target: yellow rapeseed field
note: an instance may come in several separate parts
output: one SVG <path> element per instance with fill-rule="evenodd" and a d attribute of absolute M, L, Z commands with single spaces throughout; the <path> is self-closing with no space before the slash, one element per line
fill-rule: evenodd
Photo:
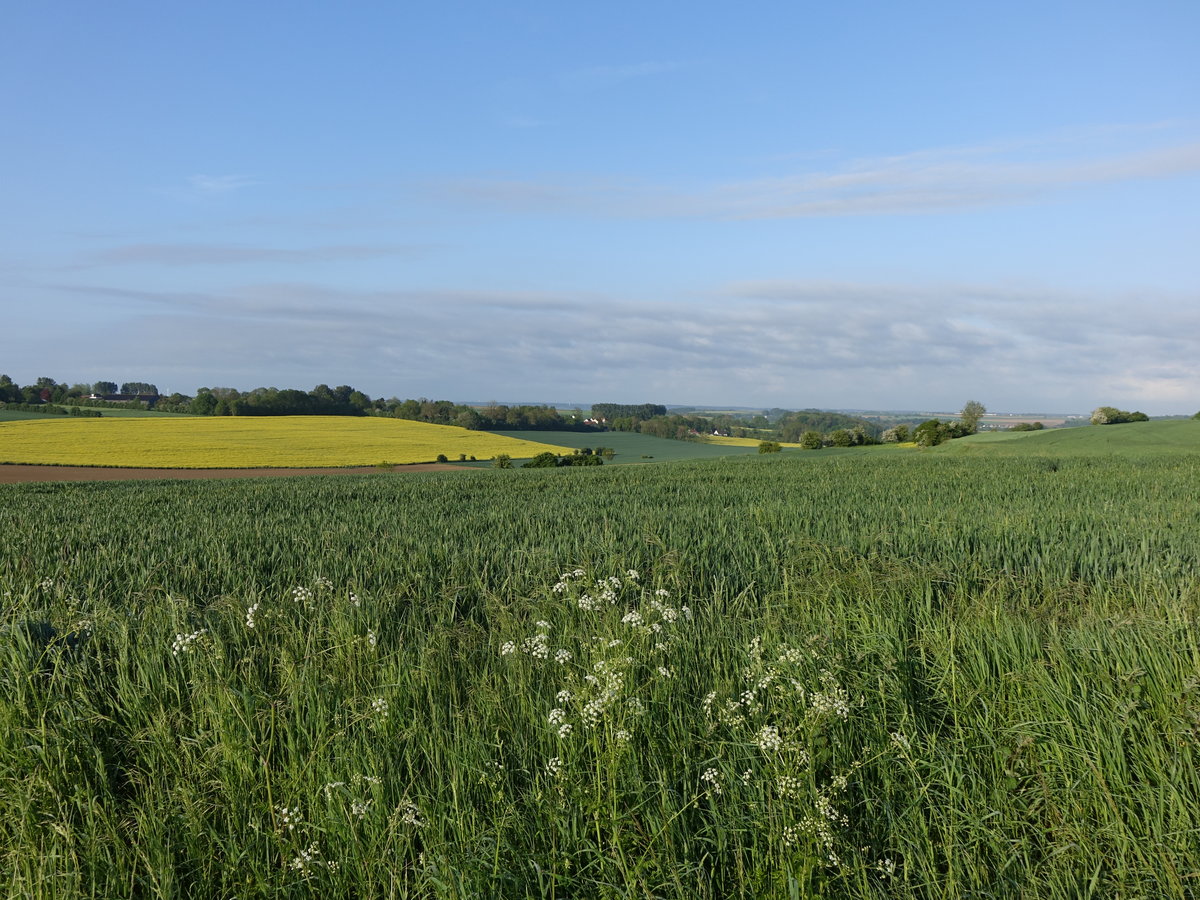
<path fill-rule="evenodd" d="M 709 435 L 704 437 L 704 442 L 718 445 L 729 446 L 739 446 L 756 447 L 765 440 L 771 440 L 768 438 L 744 438 L 727 436 Z M 801 445 L 797 443 L 780 442 L 782 447 L 793 448 L 799 448 Z"/>
<path fill-rule="evenodd" d="M 441 453 L 455 462 L 461 453 L 483 459 L 502 454 L 521 459 L 546 451 L 565 453 L 570 449 L 466 429 L 398 419 L 366 417 L 293 416 L 289 417 L 107 418 L 42 421 L 0 422 L 0 462 L 10 463 L 161 468 L 334 467 L 431 462 Z"/>

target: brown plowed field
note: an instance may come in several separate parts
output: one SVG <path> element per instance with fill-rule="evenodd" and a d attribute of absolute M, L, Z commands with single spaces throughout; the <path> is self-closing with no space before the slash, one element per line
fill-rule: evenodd
<path fill-rule="evenodd" d="M 473 467 L 433 463 L 398 465 L 393 470 L 382 470 L 375 467 L 322 468 L 175 469 L 79 467 L 41 465 L 0 464 L 0 483 L 68 481 L 97 481 L 175 479 L 207 479 L 302 476 L 308 475 L 383 474 L 423 471 L 440 471 L 468 469 Z"/>

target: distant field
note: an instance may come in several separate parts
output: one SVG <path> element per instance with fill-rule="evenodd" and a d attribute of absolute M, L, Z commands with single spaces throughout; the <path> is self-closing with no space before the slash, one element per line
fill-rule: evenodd
<path fill-rule="evenodd" d="M 954 454 L 967 453 L 1006 455 L 1090 455 L 1164 453 L 1184 451 L 1200 451 L 1200 420 L 1172 420 L 1100 426 L 1088 426 L 1032 432 L 989 432 L 955 440 L 937 448 L 937 452 Z"/>
<path fill-rule="evenodd" d="M 93 407 L 100 411 L 104 417 L 139 418 L 192 418 L 196 417 L 188 413 L 160 412 L 155 410 L 137 409 L 125 409 L 117 408 L 111 409 L 103 407 Z"/>
<path fill-rule="evenodd" d="M 758 438 L 747 438 L 709 435 L 704 438 L 705 443 L 721 446 L 734 447 L 748 447 L 756 450 L 760 443 L 771 438 L 766 437 Z M 782 447 L 798 449 L 802 446 L 797 443 L 780 442 Z"/>
<path fill-rule="evenodd" d="M 58 420 L 66 417 L 56 415 L 0 409 L 0 422 L 32 420 L 43 421 Z"/>
<path fill-rule="evenodd" d="M 636 433 L 622 432 L 589 433 L 546 431 L 513 431 L 494 432 L 525 440 L 539 440 L 574 448 L 603 446 L 614 449 L 617 453 L 612 463 L 621 464 L 653 461 L 672 461 L 690 459 L 703 459 L 757 452 L 757 440 L 745 445 L 721 445 L 689 441 L 670 440 Z"/>
<path fill-rule="evenodd" d="M 568 448 L 543 442 L 525 441 L 491 433 L 396 419 L 335 417 L 281 417 L 80 418 L 57 417 L 52 421 L 0 422 L 0 462 L 61 465 L 166 468 L 335 467 L 431 462 L 441 453 L 455 461 L 461 453 L 483 459 L 502 453 L 522 459 L 544 451 L 565 452 Z"/>
<path fill-rule="evenodd" d="M 102 413 L 102 417 L 127 418 L 191 418 L 190 414 L 161 412 L 147 410 L 113 409 L 87 407 L 88 410 L 95 409 Z M 43 421 L 76 420 L 74 416 L 48 413 L 23 412 L 0 409 L 0 422 L 32 420 Z"/>

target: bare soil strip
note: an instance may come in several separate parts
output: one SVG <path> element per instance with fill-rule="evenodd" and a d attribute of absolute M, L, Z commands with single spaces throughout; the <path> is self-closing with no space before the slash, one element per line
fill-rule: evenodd
<path fill-rule="evenodd" d="M 397 465 L 392 469 L 381 469 L 376 467 L 316 468 L 181 469 L 78 467 L 65 466 L 8 464 L 0 465 L 0 484 L 34 482 L 146 480 L 163 479 L 211 479 L 302 476 L 313 475 L 386 474 L 425 471 L 441 471 L 469 469 L 473 467 L 434 463 Z"/>

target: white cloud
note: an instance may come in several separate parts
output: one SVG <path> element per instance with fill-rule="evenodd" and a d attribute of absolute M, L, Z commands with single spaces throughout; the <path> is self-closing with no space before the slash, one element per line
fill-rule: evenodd
<path fill-rule="evenodd" d="M 373 393 L 476 399 L 481 395 L 524 399 L 572 397 L 771 405 L 954 408 L 971 395 L 991 406 L 1039 411 L 1086 411 L 1104 402 L 1157 414 L 1200 405 L 1200 297 L 1141 297 L 1143 313 L 1131 314 L 1127 295 L 1088 296 L 1036 287 L 1002 289 L 968 284 L 860 284 L 772 282 L 735 284 L 688 300 L 646 301 L 578 294 L 453 291 L 349 291 L 302 283 L 257 285 L 214 294 L 123 291 L 119 288 L 76 286 L 71 290 L 106 298 L 112 332 L 107 338 L 137 359 L 156 346 L 166 368 L 209 366 L 212 381 L 226 371 L 244 373 L 253 359 L 258 373 L 240 375 L 246 382 L 307 385 L 347 371 L 354 384 Z"/>
<path fill-rule="evenodd" d="M 627 217 L 750 219 L 941 213 L 1032 201 L 1058 192 L 1100 184 L 1200 174 L 1200 141 L 1102 153 L 1075 142 L 1071 156 L 1061 155 L 1065 139 L 1059 138 L 1036 147 L 1034 143 L 938 149 L 895 156 L 850 160 L 835 168 L 800 172 L 782 176 L 680 187 L 604 177 L 583 177 L 572 180 L 520 179 L 461 179 L 432 186 L 434 192 L 458 201 L 508 210 Z"/>

